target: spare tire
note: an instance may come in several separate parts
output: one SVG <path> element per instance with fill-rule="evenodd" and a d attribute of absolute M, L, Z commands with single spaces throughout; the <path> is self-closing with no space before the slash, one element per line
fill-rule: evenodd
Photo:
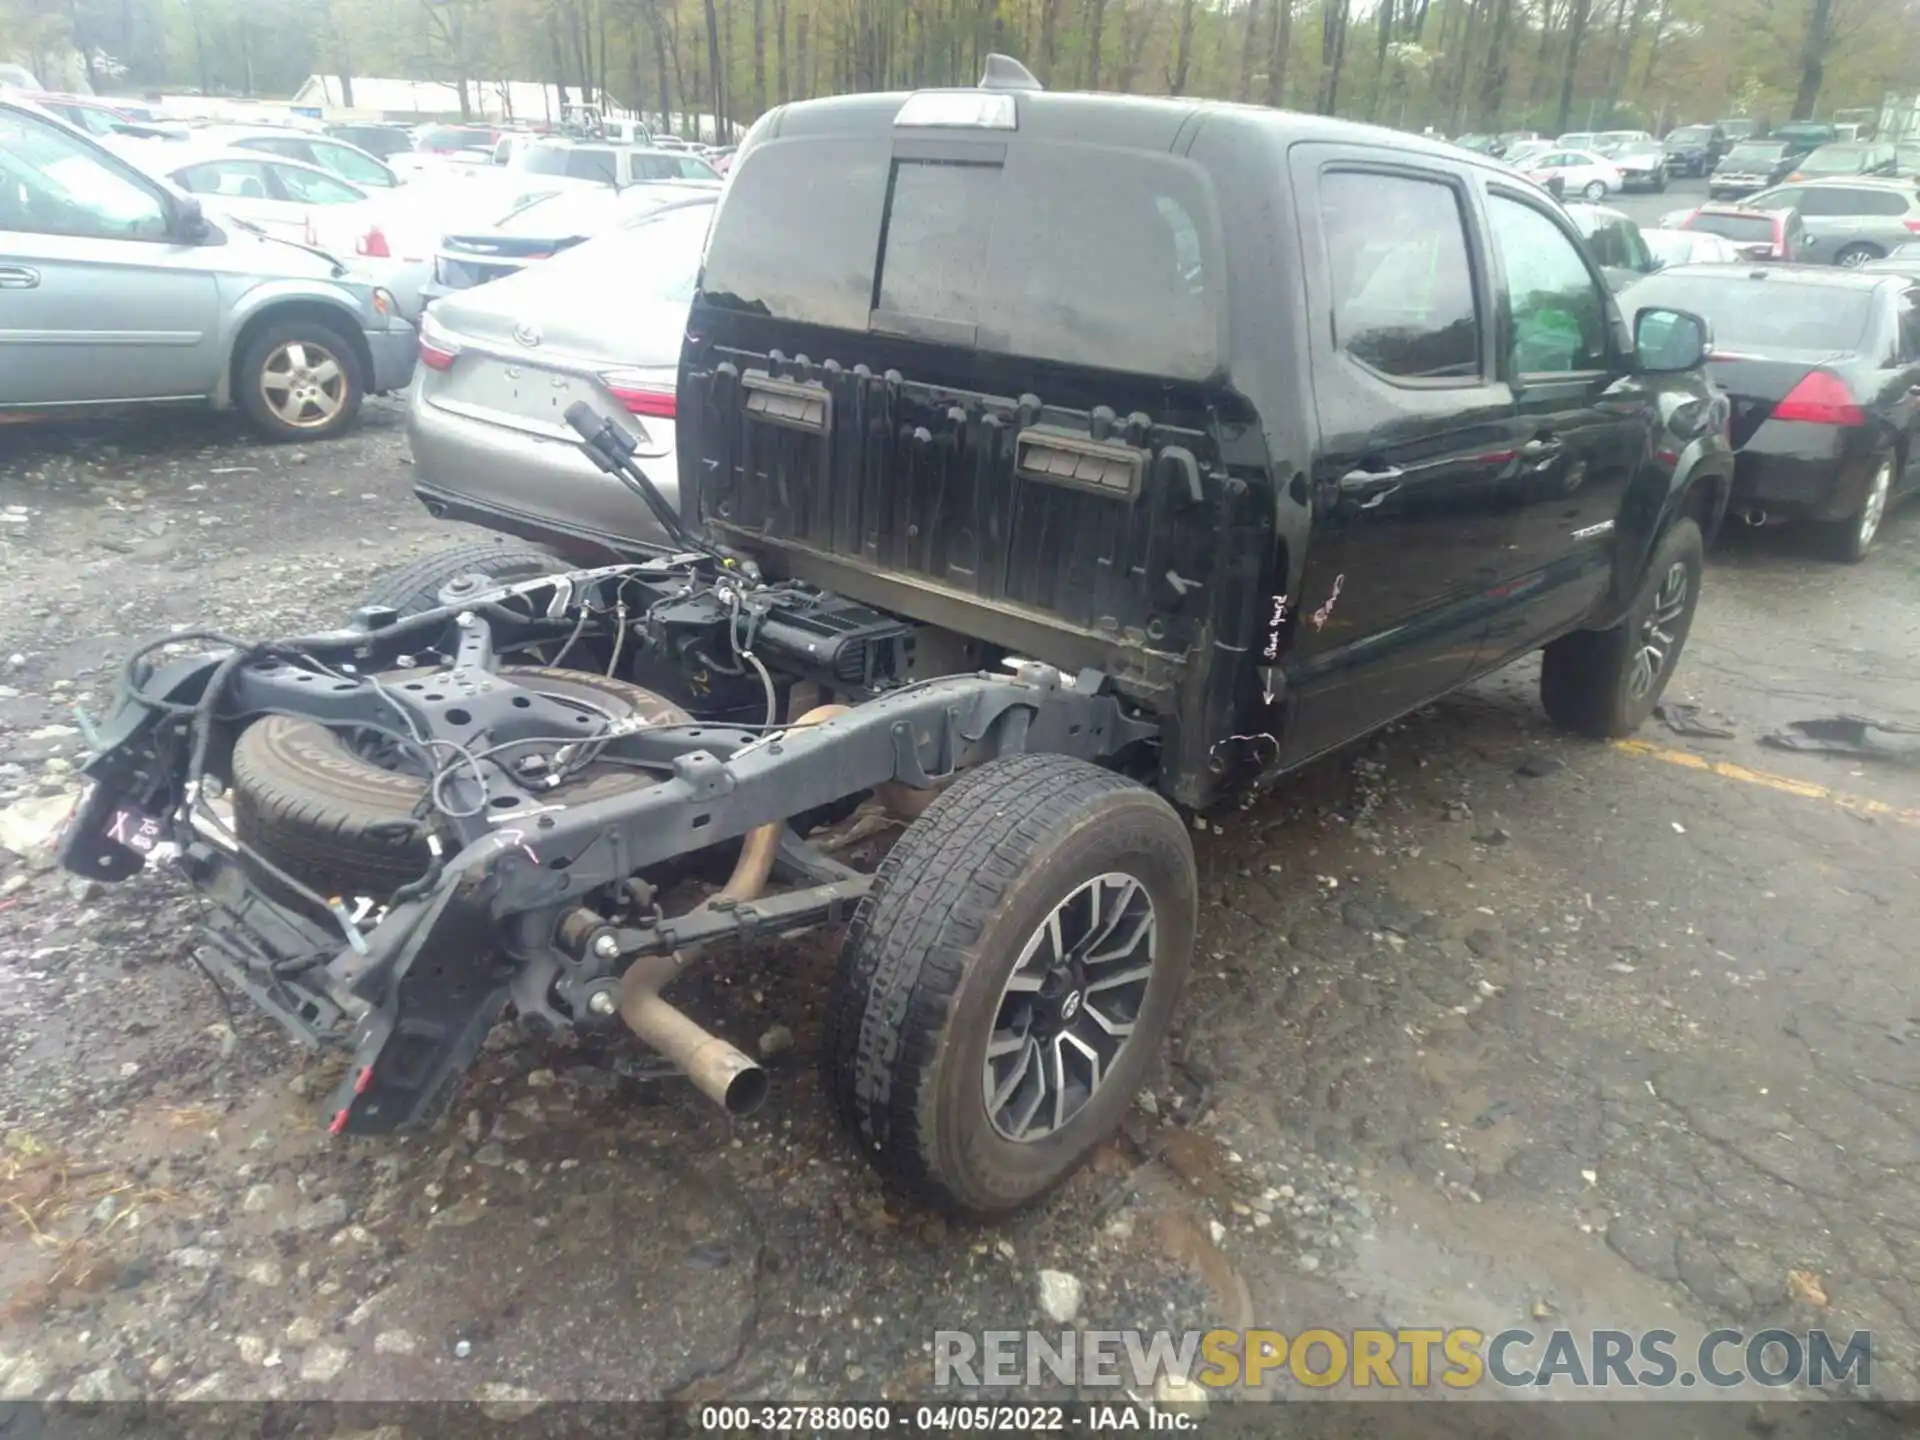
<path fill-rule="evenodd" d="M 446 548 L 429 554 L 381 577 L 365 594 L 362 604 L 394 608 L 404 618 L 440 606 L 439 592 L 448 582 L 470 574 L 484 574 L 502 582 L 513 582 L 569 570 L 568 564 L 537 548 L 513 542 L 483 541 Z"/>
<path fill-rule="evenodd" d="M 367 896 L 379 901 L 426 871 L 430 853 L 414 818 L 430 784 L 415 760 L 413 771 L 378 763 L 378 747 L 358 744 L 349 734 L 303 719 L 271 714 L 244 730 L 234 748 L 232 793 L 235 831 L 245 846 L 323 897 Z M 501 673 L 532 689 L 561 698 L 581 700 L 622 718 L 636 713 L 659 725 L 689 723 L 691 718 L 683 709 L 643 688 L 587 672 L 531 667 L 506 667 Z M 656 781 L 644 772 L 610 765 L 592 766 L 554 792 L 555 798 L 578 803 L 648 787 Z M 254 881 L 282 900 L 294 899 L 258 866 Z"/>

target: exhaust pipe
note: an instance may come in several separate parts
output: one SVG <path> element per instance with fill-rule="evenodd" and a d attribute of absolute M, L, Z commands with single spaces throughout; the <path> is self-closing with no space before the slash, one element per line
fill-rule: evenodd
<path fill-rule="evenodd" d="M 1749 509 L 1741 512 L 1741 518 L 1744 524 L 1752 528 L 1759 528 L 1765 526 L 1769 519 L 1767 512 L 1757 509 Z"/>
<path fill-rule="evenodd" d="M 767 1096 L 769 1083 L 764 1069 L 736 1047 L 707 1030 L 663 998 L 659 992 L 685 969 L 698 954 L 697 948 L 637 959 L 622 976 L 618 1012 L 630 1029 L 654 1050 L 679 1065 L 698 1090 L 733 1116 L 743 1117 L 756 1111 Z M 784 824 L 776 820 L 748 833 L 732 875 L 714 898 L 741 904 L 760 896 L 768 882 L 782 835 Z M 814 725 L 848 712 L 849 706 L 832 704 L 815 707 L 793 722 L 789 729 Z"/>

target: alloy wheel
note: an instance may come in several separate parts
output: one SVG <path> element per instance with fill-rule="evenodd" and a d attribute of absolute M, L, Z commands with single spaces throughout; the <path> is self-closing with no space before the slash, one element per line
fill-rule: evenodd
<path fill-rule="evenodd" d="M 1630 693 L 1636 700 L 1647 695 L 1669 665 L 1677 645 L 1676 629 L 1686 611 L 1689 594 L 1690 578 L 1685 562 L 1675 561 L 1663 578 L 1649 614 L 1641 626 L 1629 682 Z"/>
<path fill-rule="evenodd" d="M 324 347 L 312 341 L 289 341 L 270 352 L 258 380 L 263 398 L 276 417 L 284 423 L 298 429 L 322 429 L 337 418 L 349 400 L 349 379 L 344 365 Z"/>
<path fill-rule="evenodd" d="M 1884 460 L 1875 472 L 1857 522 L 1856 533 L 1856 548 L 1864 552 L 1873 541 L 1882 522 L 1891 490 L 1892 476 L 1892 460 Z"/>
<path fill-rule="evenodd" d="M 1127 873 L 1108 872 L 1083 883 L 1058 905 L 1029 938 L 1001 993 L 983 1067 L 983 1092 L 990 1123 L 1001 1137 L 1020 1144 L 1041 1140 L 1069 1124 L 1098 1091 L 1131 1038 L 1150 984 L 1157 954 L 1157 916 L 1146 887 Z"/>

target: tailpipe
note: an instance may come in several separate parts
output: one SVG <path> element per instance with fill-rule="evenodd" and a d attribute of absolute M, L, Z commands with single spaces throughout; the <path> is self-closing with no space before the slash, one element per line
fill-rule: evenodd
<path fill-rule="evenodd" d="M 769 1082 L 764 1069 L 736 1047 L 705 1029 L 662 997 L 660 991 L 691 963 L 698 951 L 690 949 L 636 960 L 622 976 L 618 1011 L 623 1021 L 645 1043 L 681 1068 L 697 1089 L 733 1116 L 743 1117 L 756 1111 L 768 1096 Z M 785 822 L 771 822 L 747 834 L 733 874 L 716 897 L 742 904 L 759 896 L 767 885 L 780 843 Z M 793 722 L 788 728 L 810 727 L 848 712 L 846 705 L 830 704 L 813 708 Z"/>
<path fill-rule="evenodd" d="M 627 987 L 620 1006 L 621 1017 L 640 1039 L 681 1068 L 696 1088 L 733 1117 L 745 1117 L 757 1111 L 768 1095 L 769 1081 L 764 1069 L 733 1045 L 708 1031 L 654 991 L 639 986 Z"/>
<path fill-rule="evenodd" d="M 1740 518 L 1749 528 L 1761 528 L 1769 523 L 1769 517 L 1766 511 L 1759 509 L 1746 509 L 1741 512 Z"/>

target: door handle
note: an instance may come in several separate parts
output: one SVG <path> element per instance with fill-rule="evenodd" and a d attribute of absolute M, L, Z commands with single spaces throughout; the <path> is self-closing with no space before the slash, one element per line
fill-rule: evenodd
<path fill-rule="evenodd" d="M 38 271 L 27 267 L 0 267 L 0 289 L 25 289 L 36 288 L 40 282 L 40 275 Z"/>
<path fill-rule="evenodd" d="M 1376 508 L 1387 496 L 1400 488 L 1405 473 L 1395 466 L 1378 470 L 1357 469 L 1344 474 L 1338 482 L 1338 490 L 1343 497 L 1357 501 L 1360 509 Z"/>

